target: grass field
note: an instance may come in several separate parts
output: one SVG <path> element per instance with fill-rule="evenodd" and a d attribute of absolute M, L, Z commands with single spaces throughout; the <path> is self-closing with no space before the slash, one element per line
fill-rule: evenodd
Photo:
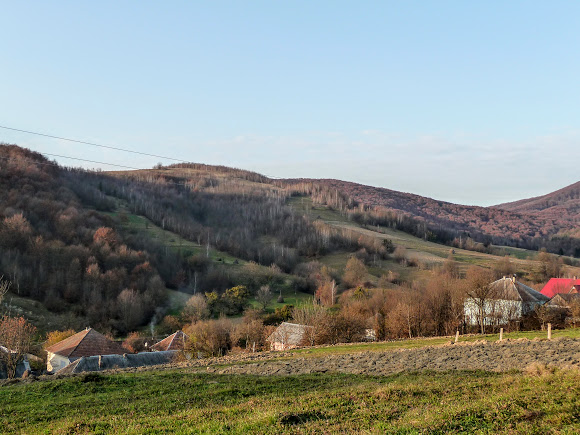
<path fill-rule="evenodd" d="M 574 371 L 547 371 L 539 376 L 516 373 L 502 374 L 478 371 L 408 373 L 384 377 L 337 374 L 282 376 L 215 375 L 182 369 L 121 374 L 90 374 L 73 378 L 0 387 L 0 425 L 3 433 L 57 433 L 61 434 L 92 433 L 342 433 L 577 433 L 580 428 L 580 375 Z"/>

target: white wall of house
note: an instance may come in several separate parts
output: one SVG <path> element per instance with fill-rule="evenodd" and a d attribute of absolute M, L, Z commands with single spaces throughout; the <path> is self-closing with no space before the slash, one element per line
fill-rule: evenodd
<path fill-rule="evenodd" d="M 282 342 L 272 342 L 271 345 L 271 350 L 278 351 L 282 351 L 296 348 L 298 346 L 294 345 L 286 344 Z"/>
<path fill-rule="evenodd" d="M 506 324 L 512 321 L 520 320 L 523 315 L 528 313 L 530 307 L 524 305 L 521 301 L 507 300 L 486 300 L 483 305 L 485 318 L 484 322 L 485 326 Z M 479 325 L 480 305 L 479 301 L 473 298 L 467 298 L 464 303 L 464 313 L 467 324 L 472 325 Z"/>
<path fill-rule="evenodd" d="M 47 370 L 50 372 L 55 372 L 67 366 L 71 362 L 69 358 L 49 352 L 47 354 Z"/>

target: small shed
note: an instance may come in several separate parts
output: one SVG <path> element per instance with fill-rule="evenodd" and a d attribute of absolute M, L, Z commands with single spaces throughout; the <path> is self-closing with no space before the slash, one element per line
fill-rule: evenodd
<path fill-rule="evenodd" d="M 160 341 L 152 346 L 151 349 L 155 351 L 169 351 L 171 350 L 178 351 L 184 350 L 186 342 L 189 340 L 189 336 L 182 331 L 178 331 L 173 334 Z"/>
<path fill-rule="evenodd" d="M 271 350 L 286 350 L 310 344 L 309 336 L 314 332 L 314 327 L 286 322 L 284 322 L 266 339 L 270 344 Z"/>
<path fill-rule="evenodd" d="M 71 363 L 82 357 L 102 355 L 121 355 L 126 352 L 119 343 L 113 341 L 91 328 L 88 328 L 45 349 L 47 353 L 47 370 L 50 372 L 55 372 L 65 367 Z"/>

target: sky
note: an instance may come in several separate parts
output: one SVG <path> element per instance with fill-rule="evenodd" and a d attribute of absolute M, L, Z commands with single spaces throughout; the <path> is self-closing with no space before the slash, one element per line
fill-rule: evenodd
<path fill-rule="evenodd" d="M 447 1 L 181 1 L 17 2 L 0 0 L 3 30 L 0 40 L 0 125 L 202 163 L 228 165 L 279 177 L 335 178 L 412 193 L 463 204 L 490 205 L 544 194 L 579 181 L 578 163 L 580 136 L 580 1 L 495 1 L 481 2 Z M 0 128 L 0 142 L 14 143 L 42 152 L 142 168 L 172 161 L 72 143 Z M 63 165 L 108 169 L 115 167 L 50 156 Z"/>

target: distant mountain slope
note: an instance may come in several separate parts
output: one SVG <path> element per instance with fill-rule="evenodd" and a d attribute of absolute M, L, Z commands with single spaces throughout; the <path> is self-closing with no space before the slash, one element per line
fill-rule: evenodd
<path fill-rule="evenodd" d="M 455 231 L 462 231 L 489 237 L 496 239 L 495 244 L 504 239 L 524 240 L 529 238 L 546 236 L 557 233 L 561 228 L 549 220 L 533 218 L 526 215 L 496 208 L 458 205 L 413 194 L 337 180 L 329 179 L 322 180 L 301 180 L 301 182 L 311 182 L 339 192 L 346 195 L 358 204 L 373 208 L 378 207 L 416 217 L 432 225 Z M 287 181 L 297 183 L 299 180 Z"/>
<path fill-rule="evenodd" d="M 580 181 L 571 185 L 551 193 L 545 195 L 503 204 L 494 207 L 514 212 L 530 214 L 550 219 L 560 220 L 565 219 L 577 223 L 580 219 Z"/>

